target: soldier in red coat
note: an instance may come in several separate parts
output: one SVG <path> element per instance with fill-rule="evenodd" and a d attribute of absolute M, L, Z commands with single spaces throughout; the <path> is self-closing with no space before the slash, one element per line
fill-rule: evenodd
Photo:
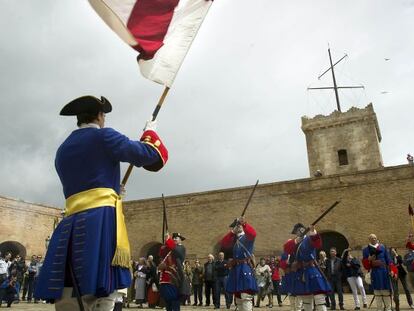
<path fill-rule="evenodd" d="M 168 233 L 165 238 L 165 243 L 160 250 L 160 255 L 163 259 L 158 268 L 161 272 L 160 279 L 160 294 L 166 304 L 166 311 L 180 311 L 180 293 L 184 283 L 183 263 L 185 259 L 186 253 L 185 247 L 181 243 L 186 239 L 179 233 L 173 233 L 171 237 Z"/>

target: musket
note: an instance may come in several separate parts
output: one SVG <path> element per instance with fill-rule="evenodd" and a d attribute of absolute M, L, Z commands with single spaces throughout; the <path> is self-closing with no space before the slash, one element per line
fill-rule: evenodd
<path fill-rule="evenodd" d="M 252 199 L 254 193 L 256 189 L 259 182 L 259 181 L 258 179 L 252 190 L 248 199 L 241 215 L 242 217 L 244 216 L 249 205 Z"/>
<path fill-rule="evenodd" d="M 370 309 L 376 297 L 375 294 L 374 294 L 370 303 L 368 307 L 368 309 Z"/>
<path fill-rule="evenodd" d="M 321 220 L 330 212 L 341 202 L 339 201 L 335 201 L 332 205 L 319 216 L 315 221 L 310 224 L 313 226 L 314 226 Z M 303 233 L 302 236 L 304 236 L 309 232 L 310 228 L 309 226 Z"/>
<path fill-rule="evenodd" d="M 165 239 L 165 233 L 168 232 L 168 224 L 167 220 L 166 205 L 164 196 L 162 193 L 163 210 L 163 220 L 162 237 L 162 241 L 164 245 Z"/>

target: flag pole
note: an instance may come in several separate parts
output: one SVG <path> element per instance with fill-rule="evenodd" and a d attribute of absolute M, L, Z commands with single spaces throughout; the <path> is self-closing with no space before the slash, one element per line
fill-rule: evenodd
<path fill-rule="evenodd" d="M 166 86 L 155 108 L 152 114 L 152 121 L 155 121 L 160 110 L 162 106 L 170 88 Z M 129 178 L 131 173 L 134 166 L 131 164 L 130 164 L 123 178 L 121 183 L 121 187 L 125 187 L 126 184 Z"/>

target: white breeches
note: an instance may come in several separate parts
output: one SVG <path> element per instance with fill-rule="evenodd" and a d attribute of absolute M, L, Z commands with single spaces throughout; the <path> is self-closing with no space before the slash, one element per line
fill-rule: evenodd
<path fill-rule="evenodd" d="M 302 301 L 300 297 L 289 295 L 288 298 L 289 298 L 290 306 L 290 311 L 301 311 L 302 309 Z"/>
<path fill-rule="evenodd" d="M 314 302 L 315 304 L 315 310 L 318 311 L 327 311 L 326 306 L 325 295 L 321 294 L 316 295 L 298 296 L 302 299 L 303 303 L 303 309 L 306 311 L 313 311 L 314 307 Z"/>
<path fill-rule="evenodd" d="M 253 297 L 252 295 L 245 293 L 241 293 L 241 298 L 235 298 L 236 300 L 237 306 L 239 311 L 252 311 L 253 309 L 253 302 L 252 304 Z"/>
<path fill-rule="evenodd" d="M 123 296 L 116 291 L 112 293 L 107 297 L 98 298 L 92 295 L 88 295 L 82 296 L 82 300 L 85 311 L 112 311 L 114 307 L 116 299 Z M 57 300 L 55 304 L 55 311 L 76 311 L 80 310 L 77 299 L 78 298 L 72 296 L 73 287 L 65 287 L 62 295 L 61 299 Z"/>
<path fill-rule="evenodd" d="M 389 290 L 374 290 L 374 292 L 377 308 L 378 311 L 383 311 L 385 307 L 385 311 L 391 311 L 391 295 Z"/>

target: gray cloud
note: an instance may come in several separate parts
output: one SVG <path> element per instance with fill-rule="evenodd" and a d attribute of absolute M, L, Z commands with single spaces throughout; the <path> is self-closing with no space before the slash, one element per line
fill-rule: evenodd
<path fill-rule="evenodd" d="M 264 0 L 253 2 L 249 0 L 216 0 L 213 5 L 181 69 L 159 116 L 159 131 L 170 151 L 170 161 L 163 171 L 155 174 L 136 169 L 128 185 L 128 199 L 184 193 L 253 184 L 258 177 L 263 183 L 308 177 L 305 137 L 299 128 L 301 115 L 329 114 L 335 107 L 333 92 L 306 92 L 308 86 L 332 84 L 329 75 L 317 82 L 317 76 L 328 67 L 327 46 L 329 41 L 335 60 L 348 53 L 350 57 L 336 68 L 340 84 L 363 84 L 367 89 L 340 92 L 344 111 L 353 106 L 362 107 L 373 101 L 383 136 L 381 147 L 385 165 L 404 164 L 406 152 L 414 152 L 412 140 L 414 108 L 411 91 L 414 80 L 414 40 L 411 35 L 414 24 L 413 1 L 323 1 L 301 2 Z M 3 1 L 0 16 L 0 71 L 1 104 L 0 125 L 1 194 L 37 202 L 63 206 L 63 198 L 60 184 L 54 169 L 54 155 L 58 146 L 74 127 L 75 120 L 58 116 L 59 109 L 68 101 L 83 94 L 106 95 L 116 108 L 107 118 L 108 125 L 132 137 L 139 137 L 143 124 L 150 115 L 162 91 L 162 87 L 142 78 L 135 62 L 136 53 L 117 38 L 103 23 L 84 0 L 59 1 L 45 0 Z"/>

